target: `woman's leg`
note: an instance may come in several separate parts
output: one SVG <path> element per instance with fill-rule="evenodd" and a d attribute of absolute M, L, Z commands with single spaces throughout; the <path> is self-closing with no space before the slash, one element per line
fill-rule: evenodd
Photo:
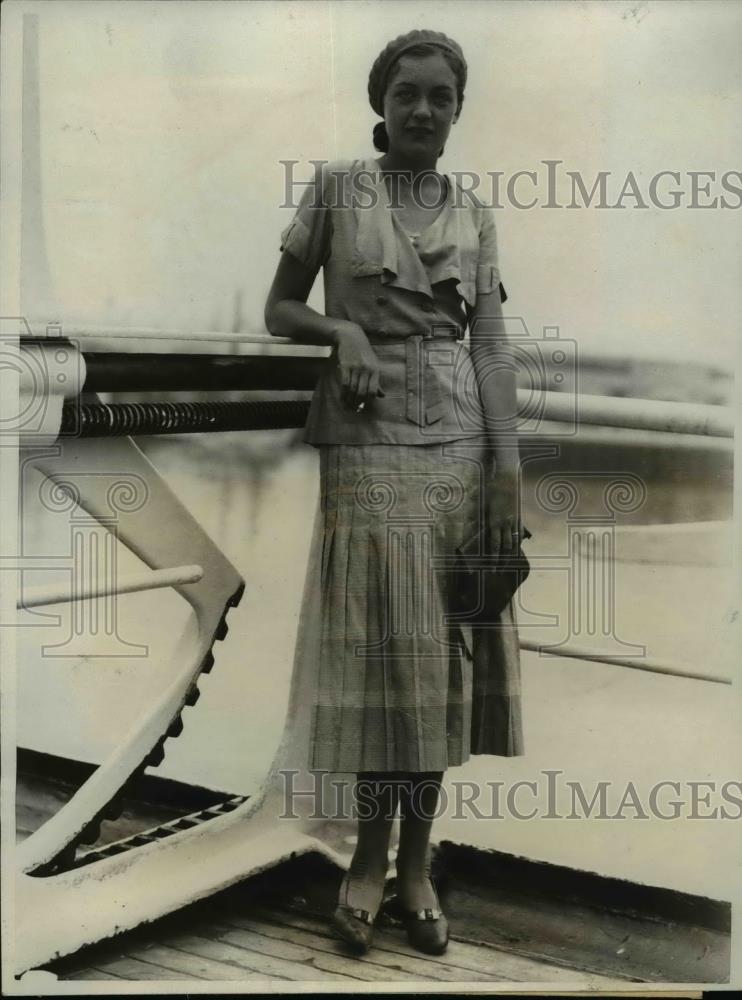
<path fill-rule="evenodd" d="M 358 774 L 356 788 L 358 815 L 356 847 L 349 868 L 347 904 L 352 907 L 368 910 L 371 914 L 375 914 L 381 903 L 388 870 L 388 854 L 391 831 L 399 800 L 399 774 L 378 772 L 363 772 Z"/>
<path fill-rule="evenodd" d="M 397 895 L 403 908 L 413 910 L 437 907 L 436 897 L 429 880 L 430 868 L 430 835 L 433 821 L 438 807 L 440 788 L 443 772 L 425 772 L 407 775 L 408 781 L 403 787 L 400 794 L 400 806 L 401 824 L 396 864 L 397 874 Z"/>

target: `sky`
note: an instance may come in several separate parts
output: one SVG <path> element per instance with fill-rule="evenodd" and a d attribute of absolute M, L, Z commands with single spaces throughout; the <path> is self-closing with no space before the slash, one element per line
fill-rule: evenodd
<path fill-rule="evenodd" d="M 516 191 L 522 203 L 538 195 L 538 205 L 525 210 L 506 200 L 497 213 L 500 258 L 509 315 L 522 320 L 532 337 L 549 325 L 590 353 L 734 363 L 740 310 L 741 196 L 722 190 L 721 175 L 742 168 L 742 137 L 732 109 L 741 87 L 742 5 L 719 2 L 428 2 L 287 2 L 56 3 L 23 6 L 39 15 L 40 192 L 43 233 L 26 243 L 24 265 L 31 276 L 44 274 L 37 255 L 47 255 L 49 276 L 22 306 L 35 319 L 129 327 L 230 329 L 239 291 L 244 329 L 261 333 L 264 301 L 278 260 L 280 235 L 293 213 L 281 207 L 285 160 L 298 160 L 297 177 L 310 175 L 309 160 L 376 155 L 370 135 L 377 118 L 367 102 L 367 71 L 388 40 L 414 27 L 429 27 L 457 38 L 468 60 L 469 76 L 463 112 L 437 168 L 444 171 L 502 172 L 537 171 L 536 189 L 523 177 Z M 628 173 L 633 172 L 648 208 L 625 196 L 622 208 L 546 208 L 546 160 L 562 160 L 561 170 L 580 171 L 589 189 L 600 171 L 608 171 L 608 202 L 615 205 Z M 665 211 L 649 202 L 648 186 L 653 175 L 666 170 L 679 172 L 682 207 Z M 711 171 L 710 195 L 699 194 L 700 204 L 725 194 L 731 208 L 689 208 L 691 171 Z M 674 182 L 665 178 L 658 191 L 667 201 Z M 309 302 L 322 308 L 320 279 Z M 558 198 L 569 201 L 569 191 L 560 184 Z"/>

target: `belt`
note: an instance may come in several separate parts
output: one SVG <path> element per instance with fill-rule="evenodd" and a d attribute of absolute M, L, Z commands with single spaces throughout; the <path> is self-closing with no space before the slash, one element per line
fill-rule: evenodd
<path fill-rule="evenodd" d="M 423 333 L 411 334 L 390 334 L 380 330 L 364 330 L 371 343 L 398 342 L 404 341 L 409 339 L 426 340 L 448 339 L 463 340 L 465 335 L 465 330 L 448 325 L 442 325 L 430 328 Z"/>

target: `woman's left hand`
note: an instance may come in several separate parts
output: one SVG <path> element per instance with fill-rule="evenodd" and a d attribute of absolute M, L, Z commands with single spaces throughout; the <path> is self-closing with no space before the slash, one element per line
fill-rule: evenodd
<path fill-rule="evenodd" d="M 500 553 L 507 554 L 516 552 L 522 535 L 522 528 L 519 498 L 519 472 L 517 468 L 499 471 L 488 481 L 486 498 L 490 551 L 493 556 Z M 513 535 L 517 531 L 517 538 Z"/>

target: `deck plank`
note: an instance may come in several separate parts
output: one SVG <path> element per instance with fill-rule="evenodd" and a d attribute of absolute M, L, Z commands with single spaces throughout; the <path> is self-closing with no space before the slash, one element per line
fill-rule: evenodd
<path fill-rule="evenodd" d="M 193 978 L 215 981 L 235 981 L 256 980 L 265 981 L 265 974 L 190 953 L 174 946 L 166 940 L 165 942 L 146 943 L 139 949 L 127 949 L 127 955 L 132 958 L 145 959 L 158 965 L 184 973 Z"/>
<path fill-rule="evenodd" d="M 190 953 L 255 972 L 262 973 L 265 978 L 298 981 L 336 981 L 350 984 L 359 982 L 359 977 L 341 974 L 307 964 L 265 954 L 213 938 L 190 933 L 176 936 L 169 940 L 170 944 Z"/>
<path fill-rule="evenodd" d="M 107 972 L 97 968 L 90 968 L 79 971 L 73 975 L 59 977 L 60 979 L 69 980 L 96 981 L 110 981 L 121 980 L 121 977 L 117 976 L 113 973 Z"/>
<path fill-rule="evenodd" d="M 290 935 L 263 934 L 264 925 L 256 924 L 253 929 L 240 928 L 222 923 L 211 925 L 211 934 L 217 935 L 220 941 L 301 964 L 311 968 L 340 974 L 355 980 L 367 981 L 380 981 L 419 982 L 419 974 L 401 969 L 398 963 L 392 963 L 391 968 L 373 960 L 363 961 L 343 950 L 341 941 L 337 941 L 338 948 L 317 947 L 317 938 L 310 944 L 290 939 Z"/>
<path fill-rule="evenodd" d="M 380 966 L 387 970 L 386 974 L 373 977 L 390 981 L 397 972 L 404 978 L 408 976 L 416 981 L 424 980 L 461 982 L 465 980 L 488 982 L 505 979 L 498 974 L 477 972 L 452 964 L 430 961 L 419 953 L 408 949 L 402 939 L 395 941 L 391 934 L 376 929 L 372 949 L 365 955 L 351 959 L 361 976 L 365 979 L 367 966 Z M 254 931 L 318 951 L 347 956 L 342 942 L 334 937 L 288 924 L 272 923 L 265 921 L 229 915 L 223 922 L 237 928 Z"/>
<path fill-rule="evenodd" d="M 112 973 L 120 979 L 131 980 L 151 980 L 166 981 L 175 980 L 180 981 L 192 979 L 191 975 L 181 973 L 144 961 L 124 955 L 117 954 L 116 956 L 105 960 L 98 960 L 97 968 L 104 972 Z"/>
<path fill-rule="evenodd" d="M 439 967 L 453 969 L 457 978 L 451 978 L 443 972 L 448 981 L 469 981 L 472 974 L 481 975 L 486 981 L 525 982 L 568 982 L 582 985 L 599 984 L 626 985 L 627 979 L 583 972 L 563 966 L 531 958 L 487 945 L 467 943 L 453 938 L 443 956 L 429 956 L 422 960 L 428 967 L 427 979 L 441 974 Z M 254 906 L 250 908 L 254 919 L 267 925 L 303 930 L 318 941 L 334 940 L 330 927 L 323 918 L 291 911 L 276 911 Z M 379 948 L 393 954 L 420 960 L 420 953 L 408 945 L 401 928 L 378 928 L 374 937 L 374 950 Z M 230 914 L 229 921 L 241 923 L 252 918 Z"/>

